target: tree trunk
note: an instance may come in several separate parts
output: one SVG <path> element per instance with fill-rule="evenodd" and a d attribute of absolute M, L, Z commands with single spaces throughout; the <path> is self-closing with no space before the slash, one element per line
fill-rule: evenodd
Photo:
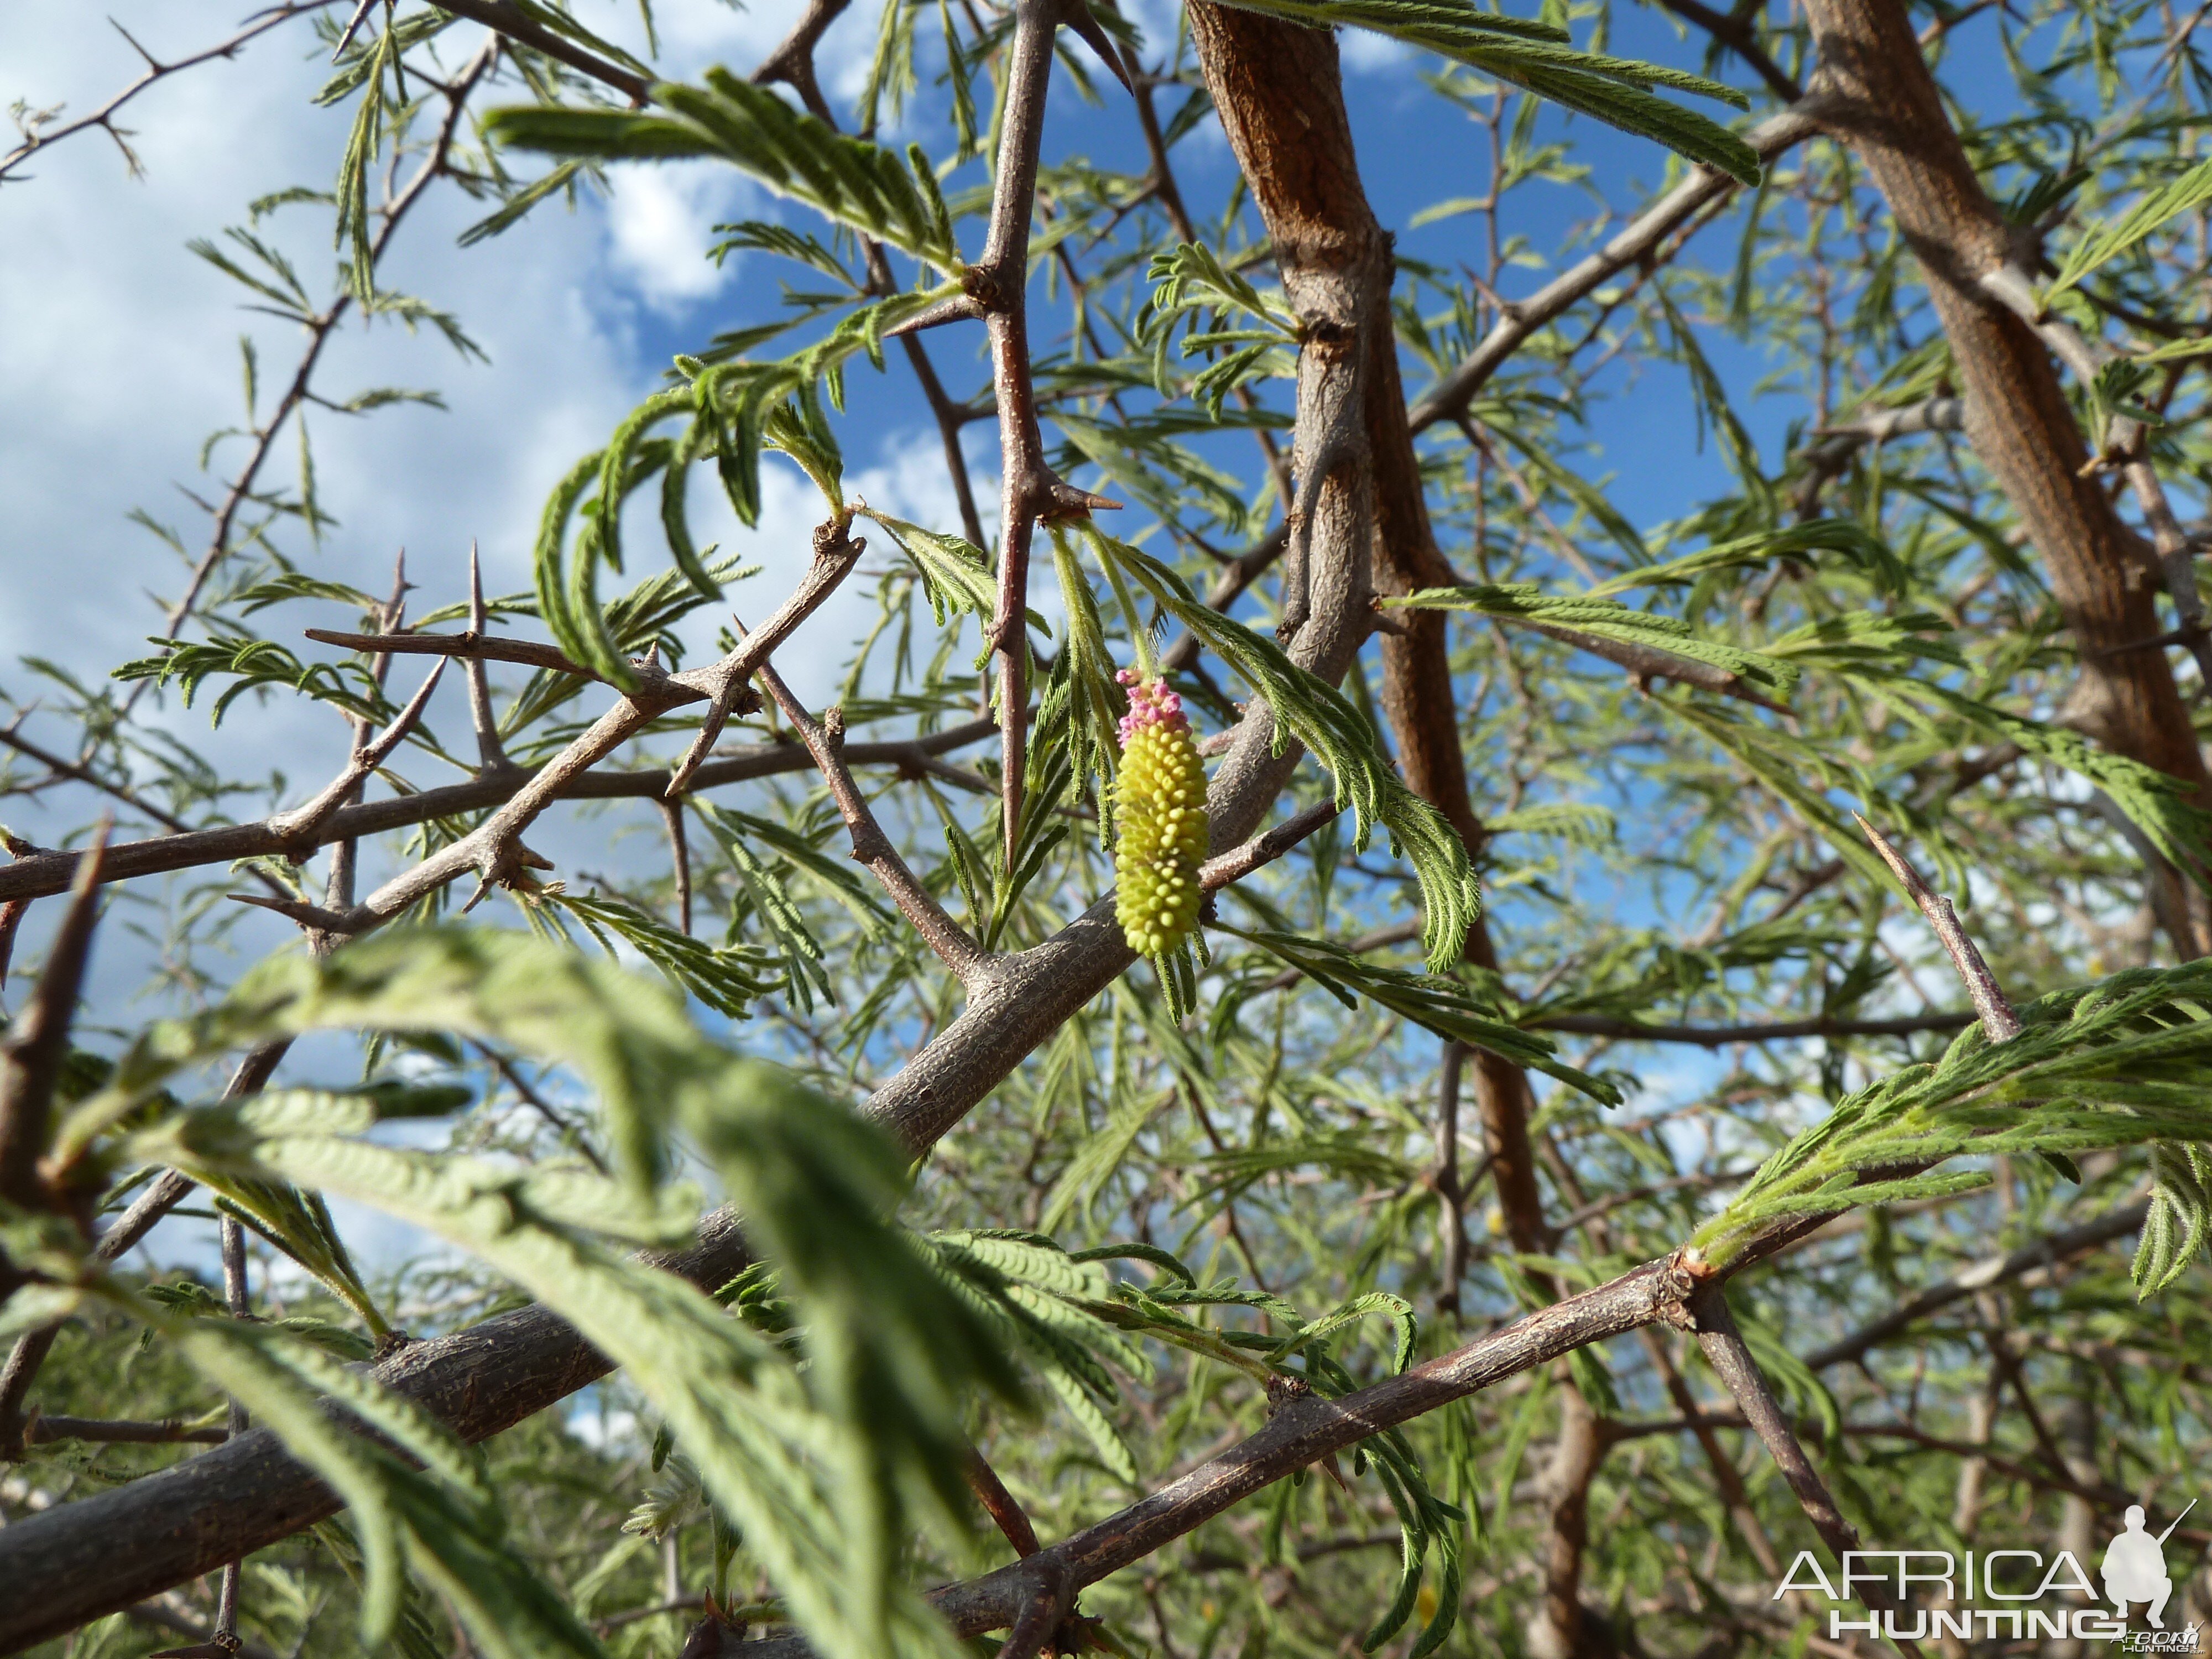
<path fill-rule="evenodd" d="M 1956 364 L 1972 447 L 2009 501 L 2040 556 L 2081 660 L 2075 711 L 2081 723 L 2109 748 L 2189 783 L 2201 804 L 2212 807 L 2212 782 L 2167 659 L 2160 649 L 2113 650 L 2156 636 L 2159 573 L 2095 480 L 2080 476 L 2090 455 L 2046 349 L 2025 323 L 1981 292 L 1979 280 L 2012 258 L 2015 234 L 1984 191 L 1950 123 L 1900 0 L 1805 0 L 1821 64 L 1818 85 L 1844 100 L 1828 124 L 1850 143 L 1886 199 L 1895 223 L 1918 258 Z M 2203 954 L 2202 925 L 2177 920 L 2175 945 L 2186 957 Z"/>
<path fill-rule="evenodd" d="M 1391 238 L 1374 216 L 1359 179 L 1333 34 L 1199 1 L 1188 8 L 1194 46 L 1217 110 L 1270 234 L 1289 298 L 1308 331 L 1300 368 L 1300 428 L 1308 429 L 1310 362 L 1352 351 L 1360 364 L 1357 416 L 1334 430 L 1334 448 L 1302 444 L 1294 461 L 1291 546 L 1299 545 L 1309 490 L 1324 506 L 1347 463 L 1359 463 L 1371 492 L 1373 586 L 1389 595 L 1457 580 L 1432 536 L 1409 424 L 1390 312 Z M 1408 787 L 1444 814 L 1475 857 L 1487 839 L 1470 805 L 1443 612 L 1403 612 L 1403 632 L 1383 635 L 1383 707 Z M 1474 1053 L 1474 1092 L 1508 1237 L 1516 1251 L 1538 1254 L 1550 1249 L 1528 1126 L 1534 1104 L 1526 1073 L 1497 1055 Z M 1556 1496 L 1548 1573 L 1565 1607 L 1577 1607 L 1583 1538 L 1580 1519 L 1590 1473 L 1603 1450 L 1586 1405 L 1563 1382 L 1570 1419 L 1554 1467 L 1583 1467 L 1573 1489 Z M 1468 961 L 1494 970 L 1498 963 L 1484 921 L 1478 917 L 1464 945 Z M 1285 625 L 1294 634 L 1304 617 L 1296 589 L 1305 575 L 1295 555 L 1285 565 Z M 1552 1651 L 1579 1652 L 1578 1626 L 1548 1626 Z"/>

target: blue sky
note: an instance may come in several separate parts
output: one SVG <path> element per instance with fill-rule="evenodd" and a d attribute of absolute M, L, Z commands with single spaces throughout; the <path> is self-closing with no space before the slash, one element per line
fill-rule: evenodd
<path fill-rule="evenodd" d="M 127 519 L 134 507 L 178 525 L 195 553 L 204 526 L 179 492 L 210 489 L 196 460 L 204 436 L 239 419 L 239 335 L 258 341 L 265 383 L 288 374 L 297 331 L 240 309 L 238 291 L 185 247 L 244 219 L 249 200 L 294 185 L 325 186 L 335 171 L 346 118 L 309 103 L 327 68 L 299 29 L 152 88 L 124 117 L 147 173 L 133 179 L 102 135 L 85 134 L 38 161 L 31 182 L 0 187 L 0 556 L 15 603 L 0 611 L 0 685 L 23 702 L 40 690 L 16 659 L 37 653 L 92 678 L 134 653 L 161 618 L 149 594 L 177 589 L 174 556 Z M 434 336 L 348 329 L 329 354 L 332 396 L 375 383 L 439 387 L 449 410 L 398 409 L 364 420 L 313 416 L 319 490 L 342 526 L 307 567 L 375 588 L 403 546 L 427 607 L 459 597 L 468 541 L 480 541 L 494 588 L 525 587 L 539 505 L 552 482 L 658 380 L 672 355 L 767 312 L 780 270 L 757 255 L 713 268 L 702 257 L 716 220 L 778 214 L 754 187 L 702 166 L 623 171 L 611 198 L 544 209 L 508 234 L 465 251 L 454 240 L 484 210 L 449 192 L 434 195 L 399 236 L 385 280 L 459 313 L 490 362 L 460 362 Z M 1488 162 L 1480 131 L 1420 85 L 1416 56 L 1370 38 L 1346 40 L 1347 94 L 1369 192 L 1382 221 L 1402 229 L 1421 207 L 1486 188 Z M 1593 408 L 1591 435 L 1617 505 L 1647 528 L 1728 487 L 1719 456 L 1698 445 L 1678 373 L 1661 366 Z M 844 435 L 850 489 L 895 513 L 951 530 L 957 523 L 927 412 L 896 354 L 886 378 L 858 369 Z M 98 15 L 80 9 L 15 6 L 0 17 L 0 100 L 87 109 L 137 73 L 132 49 Z M 283 698 L 241 710 L 212 740 L 202 710 L 163 716 L 241 775 L 286 775 L 283 799 L 296 802 L 337 763 L 343 735 L 326 714 Z M 756 64 L 798 15 L 799 0 L 774 0 L 746 12 L 704 3 L 659 8 L 671 71 Z M 1595 204 L 1582 189 L 1539 185 L 1515 194 L 1507 228 L 1551 265 L 1516 272 L 1509 293 L 1525 291 L 1576 256 Z M 794 474 L 772 471 L 761 529 L 724 532 L 769 568 L 756 592 L 780 592 L 805 557 L 815 504 Z M 1137 167 L 1136 137 L 1116 89 L 1101 79 L 1108 103 L 1095 112 L 1056 85 L 1045 153 Z M 1595 189 L 1619 205 L 1644 200 L 1668 174 L 1662 150 L 1581 120 L 1572 132 Z M 204 46 L 237 25 L 233 4 L 123 0 L 113 15 L 159 56 Z M 1704 48 L 1654 9 L 1622 6 L 1608 46 L 1613 52 L 1695 70 Z M 873 608 L 854 592 L 816 623 L 793 677 L 811 701 L 836 684 L 837 650 Z M 849 110 L 875 23 L 862 4 L 834 28 L 823 54 L 831 100 Z M 1233 162 L 1217 132 L 1201 133 L 1179 154 L 1185 190 L 1200 216 L 1230 184 Z M 292 210 L 268 222 L 314 288 L 327 281 L 332 258 L 320 210 Z M 1476 219 L 1462 216 L 1401 234 L 1405 254 L 1447 265 L 1476 257 Z M 956 393 L 981 382 L 980 331 L 933 333 L 929 346 Z M 1768 366 L 1759 343 L 1714 332 L 1704 343 L 1731 386 L 1745 392 Z M 82 798 L 56 797 L 51 817 L 8 809 L 18 830 L 47 840 L 88 816 Z M 603 826 L 568 823 L 532 840 L 605 860 Z M 636 36 L 635 8 L 583 0 L 579 15 L 620 40 Z M 1747 409 L 1771 465 L 1784 420 L 1780 402 Z M 989 428 L 977 426 L 979 494 L 988 496 Z M 1990 25 L 1978 20 L 1953 50 L 1986 50 Z M 1752 76 L 1727 63 L 1720 73 L 1771 106 Z M 1136 13 L 1156 33 L 1174 17 L 1154 0 Z M 459 723 L 458 686 L 441 690 L 439 718 Z M 1706 236 L 1723 251 L 1741 220 L 1732 214 Z M 62 723 L 34 715 L 28 731 L 61 741 Z M 290 930 L 271 920 L 256 948 L 273 948 Z M 288 480 L 295 465 L 286 445 L 274 470 Z"/>

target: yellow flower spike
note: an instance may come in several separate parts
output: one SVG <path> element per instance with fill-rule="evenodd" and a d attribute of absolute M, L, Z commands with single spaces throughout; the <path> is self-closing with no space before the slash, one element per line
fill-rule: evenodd
<path fill-rule="evenodd" d="M 1130 691 L 1130 708 L 1121 722 L 1121 765 L 1115 786 L 1117 919 L 1130 949 L 1154 957 L 1170 951 L 1195 928 L 1202 897 L 1198 874 L 1209 844 L 1206 775 L 1179 696 L 1160 679 L 1146 680 L 1125 670 L 1117 678 Z"/>

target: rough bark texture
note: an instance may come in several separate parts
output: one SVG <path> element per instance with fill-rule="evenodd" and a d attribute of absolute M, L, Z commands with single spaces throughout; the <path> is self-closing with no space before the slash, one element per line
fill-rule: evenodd
<path fill-rule="evenodd" d="M 1844 100 L 1828 124 L 1850 143 L 1887 201 L 1895 223 L 1918 258 L 1956 363 L 1973 451 L 2002 489 L 2041 556 L 2054 594 L 2082 658 L 2078 717 L 2108 747 L 2188 782 L 2212 805 L 2203 757 L 2165 654 L 2154 649 L 2109 653 L 2160 632 L 2154 600 L 2160 578 L 2096 481 L 2079 476 L 2089 455 L 2048 352 L 2027 325 L 1979 291 L 1978 280 L 2013 258 L 2013 234 L 1975 177 L 1899 0 L 1805 0 L 1821 64 L 1820 85 Z M 2192 956 L 2202 940 L 2177 940 Z"/>
<path fill-rule="evenodd" d="M 1316 483 L 1325 509 L 1330 489 L 1365 487 L 1371 492 L 1373 589 L 1382 595 L 1455 584 L 1456 578 L 1436 542 L 1425 504 L 1399 368 L 1390 308 L 1391 240 L 1364 196 L 1343 97 L 1335 40 L 1331 34 L 1208 3 L 1188 7 L 1194 41 L 1224 125 L 1269 232 L 1288 294 L 1308 330 L 1301 374 L 1301 434 L 1309 404 L 1305 368 L 1348 351 L 1358 356 L 1360 402 L 1341 428 L 1325 428 L 1328 449 L 1297 448 L 1293 458 L 1301 503 Z M 1471 808 L 1443 612 L 1400 612 L 1402 631 L 1382 635 L 1382 707 L 1408 787 L 1445 815 L 1475 858 L 1487 837 Z M 1536 1254 L 1550 1249 L 1528 1126 L 1535 1104 L 1525 1072 L 1496 1055 L 1474 1054 L 1473 1090 L 1508 1237 L 1516 1251 Z M 1577 1487 L 1561 1501 L 1550 1553 L 1568 1607 L 1576 1606 L 1583 1542 L 1579 1517 L 1600 1448 L 1594 1437 Z M 1468 959 L 1494 971 L 1498 959 L 1480 917 L 1465 941 Z M 1557 1652 L 1576 1651 L 1576 1624 L 1549 1629 Z M 1301 564 L 1294 551 L 1287 580 L 1297 582 Z M 1571 1408 L 1589 1413 L 1566 1385 Z M 1285 613 L 1298 617 L 1294 594 Z M 1304 526 L 1292 523 L 1293 548 Z"/>
<path fill-rule="evenodd" d="M 328 1518 L 341 1508 L 336 1497 L 264 1427 L 129 1485 L 29 1516 L 0 1532 L 0 1586 L 40 1586 L 37 1596 L 0 1595 L 0 1651 L 14 1652 L 184 1583 Z M 498 1316 L 453 1335 L 405 1347 L 375 1369 L 380 1382 L 429 1409 L 472 1442 L 496 1434 L 606 1375 L 611 1364 L 564 1321 L 534 1306 Z M 743 1269 L 749 1261 L 734 1218 L 720 1212 L 702 1228 L 700 1244 L 666 1265 L 702 1287 L 720 1285 Z"/>

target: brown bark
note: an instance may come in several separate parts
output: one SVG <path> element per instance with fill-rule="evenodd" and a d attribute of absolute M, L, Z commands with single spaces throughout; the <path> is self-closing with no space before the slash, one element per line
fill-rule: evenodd
<path fill-rule="evenodd" d="M 1455 583 L 1428 518 L 1397 360 L 1390 307 L 1391 238 L 1373 214 L 1359 178 L 1333 35 L 1203 3 L 1188 7 L 1194 43 L 1218 112 L 1269 232 L 1288 294 L 1308 331 L 1300 360 L 1301 434 L 1308 429 L 1310 371 L 1350 350 L 1359 358 L 1359 404 L 1328 449 L 1301 445 L 1293 459 L 1298 493 L 1291 513 L 1291 554 L 1285 570 L 1285 626 L 1295 631 L 1304 615 L 1297 586 L 1305 579 L 1300 518 L 1310 489 L 1324 501 L 1343 462 L 1364 459 L 1371 489 L 1373 588 L 1382 595 Z M 1487 838 L 1470 805 L 1443 612 L 1407 612 L 1382 642 L 1383 708 L 1408 786 L 1447 817 L 1474 858 Z M 1493 1054 L 1474 1053 L 1474 1091 L 1507 1236 L 1517 1252 L 1539 1254 L 1550 1249 L 1528 1125 L 1535 1106 L 1526 1073 Z M 1588 1486 L 1604 1449 L 1588 1406 L 1564 1382 L 1567 1420 L 1556 1455 L 1547 1611 L 1538 1634 L 1547 1653 L 1584 1650 L 1578 1600 Z M 1465 944 L 1467 959 L 1493 971 L 1498 963 L 1485 923 L 1478 917 Z"/>
<path fill-rule="evenodd" d="M 2191 720 L 2162 651 L 2112 651 L 2160 634 L 2154 595 L 2160 579 L 2095 481 L 2080 476 L 2089 453 L 2047 350 L 2028 326 L 1979 289 L 1979 281 L 2012 259 L 2014 236 L 1975 176 L 1899 0 L 1805 0 L 1820 60 L 1820 85 L 1842 100 L 1829 122 L 1863 160 L 1920 264 L 1953 353 L 1966 406 L 1966 434 L 2041 555 L 2054 595 L 2081 653 L 2082 678 L 2075 705 L 2082 722 L 2107 747 L 2191 784 L 2202 803 L 2212 805 L 2212 787 Z M 2203 951 L 2201 937 L 2176 939 L 2186 955 Z"/>

